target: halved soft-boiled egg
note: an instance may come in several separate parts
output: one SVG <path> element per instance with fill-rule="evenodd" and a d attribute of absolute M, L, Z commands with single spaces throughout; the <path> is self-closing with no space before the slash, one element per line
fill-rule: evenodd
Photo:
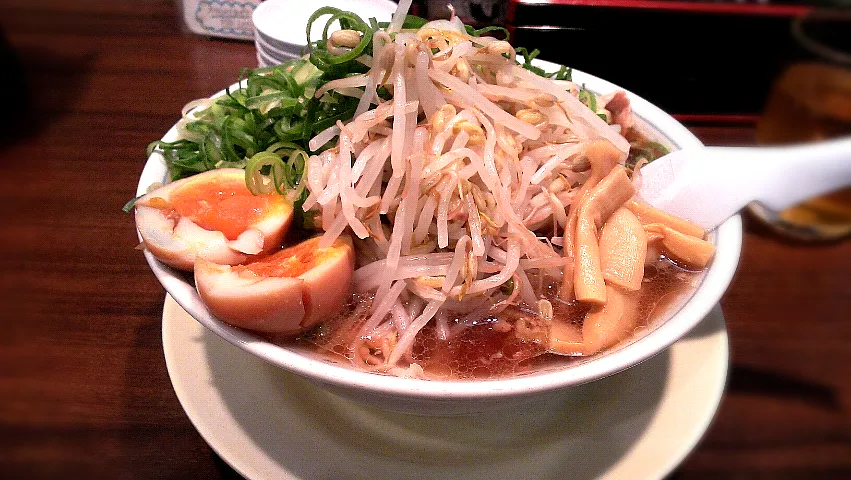
<path fill-rule="evenodd" d="M 195 265 L 196 287 L 202 300 L 213 315 L 223 321 L 235 326 L 262 332 L 282 334 L 295 334 L 308 329 L 340 312 L 349 298 L 354 267 L 354 253 L 350 237 L 339 237 L 330 247 L 318 247 L 319 236 L 249 263 L 231 266 L 217 264 L 200 258 Z"/>
<path fill-rule="evenodd" d="M 167 184 L 140 198 L 135 205 L 137 226 L 145 246 L 157 259 L 178 269 L 192 270 L 198 258 L 221 264 L 233 265 L 246 262 L 254 255 L 279 249 L 293 216 L 293 205 L 285 196 L 275 193 L 255 195 L 246 187 L 244 170 L 233 168 L 212 170 Z"/>

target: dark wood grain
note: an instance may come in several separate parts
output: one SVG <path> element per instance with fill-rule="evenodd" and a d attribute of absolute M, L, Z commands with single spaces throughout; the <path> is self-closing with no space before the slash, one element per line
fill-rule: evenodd
<path fill-rule="evenodd" d="M 133 219 L 119 209 L 132 196 L 144 162 L 146 143 L 162 135 L 178 118 L 181 106 L 189 100 L 210 94 L 233 82 L 242 68 L 255 65 L 253 44 L 203 38 L 184 32 L 172 1 L 59 1 L 7 0 L 0 5 L 0 25 L 10 46 L 3 51 L 4 118 L 0 138 L 0 399 L 0 479 L 58 478 L 236 478 L 236 474 L 211 452 L 185 416 L 171 388 L 163 358 L 160 326 L 164 293 L 137 250 Z M 740 268 L 722 303 L 730 333 L 732 360 L 728 389 L 716 419 L 701 443 L 672 478 L 851 478 L 851 242 L 804 246 L 781 239 L 748 218 Z M 709 144 L 752 144 L 752 127 L 703 125 L 692 130 Z"/>

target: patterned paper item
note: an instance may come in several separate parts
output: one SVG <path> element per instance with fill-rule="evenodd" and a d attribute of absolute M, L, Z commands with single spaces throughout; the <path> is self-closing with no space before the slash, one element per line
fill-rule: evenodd
<path fill-rule="evenodd" d="M 183 14 L 184 20 L 188 28 L 193 32 L 203 35 L 230 38 L 251 40 L 254 36 L 254 31 L 252 23 L 252 14 L 256 6 L 260 4 L 262 0 L 182 0 Z"/>

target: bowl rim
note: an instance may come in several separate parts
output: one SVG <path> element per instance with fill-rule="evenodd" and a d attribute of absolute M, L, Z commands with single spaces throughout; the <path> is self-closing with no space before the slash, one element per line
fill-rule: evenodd
<path fill-rule="evenodd" d="M 528 374 L 514 377 L 482 380 L 431 380 L 403 378 L 369 372 L 305 356 L 295 349 L 271 343 L 253 333 L 236 328 L 214 318 L 203 305 L 193 283 L 187 282 L 187 274 L 173 269 L 158 261 L 145 249 L 144 254 L 151 269 L 165 289 L 193 318 L 226 341 L 263 359 L 272 364 L 314 381 L 348 389 L 357 389 L 372 394 L 405 398 L 456 400 L 524 396 L 585 383 L 618 373 L 663 351 L 697 325 L 719 301 L 734 276 L 742 245 L 742 220 L 737 214 L 712 231 L 716 247 L 716 255 L 695 291 L 688 299 L 645 334 L 624 345 L 583 362 L 550 372 Z M 573 69 L 573 80 L 598 94 L 624 90 L 630 99 L 634 114 L 678 148 L 703 146 L 699 139 L 671 116 L 634 93 L 592 75 Z M 154 152 L 147 160 L 137 187 L 137 195 L 144 194 L 152 183 L 167 181 L 167 172 L 162 154 Z M 163 137 L 164 141 L 177 139 L 177 130 L 174 126 Z M 551 63 L 538 60 L 537 65 L 549 70 L 559 68 Z M 224 95 L 224 89 L 212 96 Z"/>

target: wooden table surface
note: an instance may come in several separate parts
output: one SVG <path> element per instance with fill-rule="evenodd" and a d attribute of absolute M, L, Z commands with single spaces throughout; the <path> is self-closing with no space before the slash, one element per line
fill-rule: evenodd
<path fill-rule="evenodd" d="M 197 37 L 182 30 L 176 8 L 170 1 L 114 1 L 5 0 L 0 6 L 0 22 L 12 51 L 4 50 L 0 86 L 4 86 L 0 117 L 0 344 L 0 478 L 168 478 L 191 479 L 239 478 L 206 444 L 187 419 L 171 387 L 163 358 L 161 328 L 164 293 L 137 249 L 133 219 L 119 209 L 132 196 L 145 160 L 145 146 L 173 125 L 186 101 L 213 93 L 235 80 L 241 68 L 255 65 L 253 44 Z M 731 366 L 727 389 L 716 418 L 699 446 L 675 472 L 672 478 L 851 478 L 851 242 L 801 246 L 781 239 L 747 218 L 743 252 L 736 279 L 722 300 L 731 342 Z M 752 126 L 703 126 L 692 128 L 708 144 L 752 144 Z"/>

